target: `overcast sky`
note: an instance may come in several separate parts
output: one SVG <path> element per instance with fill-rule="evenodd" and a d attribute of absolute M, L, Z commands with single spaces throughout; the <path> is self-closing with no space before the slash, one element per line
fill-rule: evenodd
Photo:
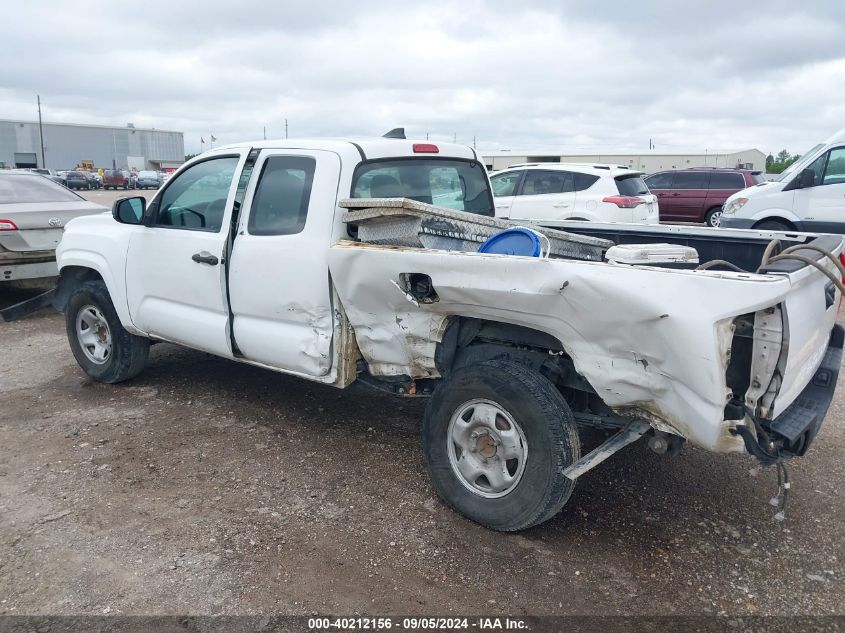
<path fill-rule="evenodd" d="M 5 0 L 0 25 L 0 118 L 36 119 L 35 94 L 41 93 L 44 120 L 154 127 L 185 132 L 186 151 L 198 152 L 200 139 L 214 133 L 218 144 L 260 138 L 266 124 L 268 137 L 283 137 L 286 117 L 291 137 L 381 134 L 395 126 L 405 126 L 409 135 L 471 143 L 475 137 L 479 149 L 592 150 L 647 150 L 650 137 L 659 151 L 757 147 L 763 150 L 801 152 L 845 126 L 845 2 L 685 2 L 664 0 L 631 2 L 565 2 L 561 0 L 414 2 L 323 2 L 177 1 L 165 3 L 106 2 L 84 3 Z"/>

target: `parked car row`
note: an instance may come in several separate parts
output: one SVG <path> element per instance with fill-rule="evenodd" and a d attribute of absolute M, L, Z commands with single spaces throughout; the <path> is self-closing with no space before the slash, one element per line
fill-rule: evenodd
<path fill-rule="evenodd" d="M 737 168 L 695 168 L 661 171 L 647 175 L 620 165 L 551 163 L 516 164 L 490 175 L 497 217 L 542 221 L 577 220 L 653 224 L 659 221 L 703 223 L 711 227 L 753 228 L 771 230 L 845 233 L 845 129 L 808 152 L 775 180 L 767 182 L 760 171 Z"/>
<path fill-rule="evenodd" d="M 98 172 L 77 170 L 62 170 L 57 172 L 49 169 L 41 168 L 15 170 L 40 174 L 72 190 L 121 189 L 157 189 L 167 180 L 167 173 L 150 170 L 144 170 L 137 172 L 132 172 L 128 170 L 104 170 L 102 177 Z"/>
<path fill-rule="evenodd" d="M 658 172 L 647 176 L 624 165 L 556 163 L 528 163 L 515 165 L 491 175 L 491 183 L 496 202 L 496 217 L 532 220 L 573 220 L 654 224 L 662 221 L 703 222 L 710 226 L 718 226 L 723 204 L 732 194 L 764 181 L 760 171 L 724 168 L 696 168 Z"/>

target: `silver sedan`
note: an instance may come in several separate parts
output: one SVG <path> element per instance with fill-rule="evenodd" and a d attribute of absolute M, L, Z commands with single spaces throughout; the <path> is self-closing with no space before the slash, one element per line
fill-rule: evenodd
<path fill-rule="evenodd" d="M 75 217 L 105 212 L 105 207 L 88 201 L 64 187 L 39 174 L 28 172 L 0 171 L 0 282 L 50 277 L 58 274 L 55 258 L 55 249 L 61 238 L 65 224 Z"/>

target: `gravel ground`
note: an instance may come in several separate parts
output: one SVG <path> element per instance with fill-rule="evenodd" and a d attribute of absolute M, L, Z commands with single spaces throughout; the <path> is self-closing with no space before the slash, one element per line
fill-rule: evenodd
<path fill-rule="evenodd" d="M 546 524 L 516 535 L 488 531 L 451 512 L 436 498 L 426 478 L 417 432 L 425 403 L 394 398 L 358 386 L 341 391 L 165 344 L 154 345 L 148 370 L 130 383 L 114 386 L 93 383 L 78 368 L 68 348 L 61 316 L 43 313 L 22 322 L 0 324 L 4 348 L 0 366 L 0 614 L 248 614 L 267 613 L 404 614 L 781 615 L 842 613 L 845 602 L 845 501 L 839 490 L 845 480 L 842 389 L 809 456 L 790 464 L 794 485 L 788 520 L 778 523 L 768 502 L 775 490 L 775 473 L 740 455 L 719 456 L 688 448 L 675 458 L 656 456 L 641 443 L 632 445 L 583 477 L 565 510 Z M 5 290 L 0 305 L 21 299 Z"/>

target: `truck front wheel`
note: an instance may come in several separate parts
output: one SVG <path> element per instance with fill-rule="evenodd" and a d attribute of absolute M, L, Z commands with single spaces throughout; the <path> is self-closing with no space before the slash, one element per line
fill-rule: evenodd
<path fill-rule="evenodd" d="M 580 457 L 580 445 L 572 413 L 561 394 L 550 381 L 540 374 L 516 362 L 495 360 L 458 369 L 438 386 L 428 404 L 423 425 L 423 447 L 430 477 L 437 492 L 450 507 L 484 526 L 501 531 L 521 530 L 543 522 L 555 515 L 567 501 L 575 484 L 561 472 Z"/>
<path fill-rule="evenodd" d="M 72 352 L 78 364 L 92 379 L 106 383 L 115 383 L 125 381 L 138 375 L 145 367 L 149 351 L 149 339 L 133 335 L 124 329 L 115 310 L 104 281 L 85 281 L 71 293 L 65 311 L 66 330 Z"/>

